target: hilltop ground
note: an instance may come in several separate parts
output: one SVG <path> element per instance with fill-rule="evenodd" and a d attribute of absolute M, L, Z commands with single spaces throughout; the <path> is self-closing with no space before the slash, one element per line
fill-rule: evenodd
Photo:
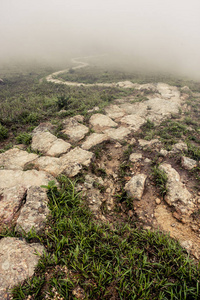
<path fill-rule="evenodd" d="M 9 297 L 6 290 L 21 281 L 21 286 L 16 287 L 13 294 L 13 299 L 91 299 L 198 299 L 200 274 L 198 264 L 200 256 L 200 129 L 199 115 L 200 84 L 192 81 L 171 79 L 171 77 L 147 76 L 91 67 L 84 64 L 84 68 L 71 68 L 66 72 L 50 74 L 55 70 L 26 71 L 2 76 L 3 81 L 0 86 L 1 109 L 0 114 L 0 165 L 1 213 L 1 251 L 2 261 L 0 267 L 2 289 L 0 291 L 1 297 Z M 29 245 L 34 245 L 41 254 L 45 247 L 47 252 L 34 274 L 34 268 L 38 260 L 30 267 L 27 257 L 25 265 L 20 262 L 21 271 L 12 272 L 13 261 L 4 266 L 10 258 L 3 256 L 12 249 L 22 249 L 14 264 L 25 255 L 31 256 Z M 45 196 L 44 189 L 35 189 L 41 185 L 46 185 L 48 190 L 49 205 Z M 183 249 L 171 239 L 160 233 L 168 234 L 182 245 Z M 16 203 L 12 207 L 13 192 L 18 198 Z M 21 241 L 13 237 L 23 237 L 26 241 Z M 188 260 L 186 253 L 193 259 L 193 263 Z M 22 281 L 32 275 L 31 281 Z M 40 205 L 33 204 L 37 197 Z M 49 216 L 45 228 L 43 221 Z M 70 82 L 62 85 L 62 80 Z M 36 231 L 30 231 L 32 225 Z M 59 181 L 61 189 L 57 188 Z M 4 225 L 9 226 L 5 231 Z"/>

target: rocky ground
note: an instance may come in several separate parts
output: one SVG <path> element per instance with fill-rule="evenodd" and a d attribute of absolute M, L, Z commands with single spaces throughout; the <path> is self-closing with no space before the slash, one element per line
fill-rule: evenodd
<path fill-rule="evenodd" d="M 38 232 L 45 227 L 45 220 L 49 212 L 47 195 L 42 185 L 48 185 L 49 181 L 56 180 L 57 176 L 63 174 L 71 178 L 77 178 L 77 190 L 82 192 L 82 196 L 98 220 L 112 222 L 116 219 L 116 210 L 122 219 L 130 218 L 134 222 L 146 229 L 150 230 L 157 228 L 168 233 L 180 242 L 183 247 L 198 260 L 200 255 L 200 220 L 199 216 L 200 206 L 200 193 L 198 189 L 194 190 L 194 183 L 189 171 L 198 166 L 199 162 L 187 157 L 187 144 L 180 140 L 168 152 L 157 136 L 148 141 L 141 138 L 139 134 L 142 126 L 151 121 L 158 125 L 164 120 L 175 114 L 179 114 L 188 108 L 185 102 L 188 96 L 183 87 L 181 93 L 176 87 L 161 83 L 155 84 L 133 85 L 142 95 L 145 90 L 149 92 L 146 101 L 137 102 L 131 96 L 117 100 L 105 108 L 104 113 L 99 113 L 97 108 L 89 112 L 90 118 L 86 121 L 83 116 L 79 115 L 63 120 L 63 127 L 59 138 L 54 135 L 54 126 L 49 123 L 41 123 L 32 133 L 31 153 L 26 152 L 24 145 L 18 145 L 0 155 L 0 226 L 2 231 L 5 226 L 14 226 L 17 232 L 28 232 L 33 228 Z M 23 239 L 6 237 L 0 240 L 0 298 L 5 299 L 8 289 L 34 274 L 34 269 L 40 257 L 33 254 L 35 250 L 41 255 L 45 249 L 39 244 L 27 244 Z M 155 164 L 159 165 L 158 169 L 167 176 L 166 190 L 162 195 L 158 190 L 153 175 L 152 168 Z M 123 199 L 125 192 L 128 197 L 128 203 L 124 203 Z M 123 82 L 123 87 L 129 87 L 131 83 Z M 176 157 L 181 158 L 181 163 L 177 161 Z"/>

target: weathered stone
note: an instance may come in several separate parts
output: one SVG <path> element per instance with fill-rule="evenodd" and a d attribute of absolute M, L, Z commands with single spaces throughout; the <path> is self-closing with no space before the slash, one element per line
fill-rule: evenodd
<path fill-rule="evenodd" d="M 20 232 L 23 231 L 27 232 L 34 228 L 36 232 L 37 232 L 44 228 L 46 218 L 49 213 L 49 210 L 47 206 L 48 200 L 48 198 L 46 192 L 42 188 L 35 186 L 31 186 L 28 190 L 27 192 L 26 201 L 24 205 L 21 210 L 20 215 L 17 221 L 16 226 L 16 230 Z"/>
<path fill-rule="evenodd" d="M 181 88 L 181 91 L 184 92 L 190 92 L 191 91 L 189 87 L 187 86 L 185 86 Z"/>
<path fill-rule="evenodd" d="M 162 143 L 157 139 L 154 139 L 149 141 L 141 139 L 139 139 L 138 142 L 139 142 L 139 146 L 143 148 L 151 147 L 157 145 Z"/>
<path fill-rule="evenodd" d="M 132 162 L 136 162 L 142 159 L 142 154 L 140 153 L 132 153 L 129 158 L 130 161 Z"/>
<path fill-rule="evenodd" d="M 109 117 L 113 119 L 121 118 L 125 115 L 125 111 L 119 107 L 120 106 L 114 105 L 112 104 L 105 108 L 105 111 L 108 116 Z"/>
<path fill-rule="evenodd" d="M 92 115 L 89 121 L 90 124 L 95 128 L 103 129 L 107 127 L 114 127 L 118 125 L 117 123 L 112 120 L 112 119 L 105 115 L 97 113 L 97 114 Z"/>
<path fill-rule="evenodd" d="M 7 188 L 12 187 L 17 185 L 21 185 L 27 188 L 33 185 L 35 186 L 48 185 L 49 180 L 55 180 L 54 177 L 47 173 L 43 171 L 30 170 L 26 171 L 16 170 L 0 170 L 0 189 L 3 188 Z"/>
<path fill-rule="evenodd" d="M 162 201 L 158 198 L 156 198 L 155 201 L 158 206 L 161 202 Z"/>
<path fill-rule="evenodd" d="M 46 155 L 53 156 L 57 156 L 67 152 L 71 146 L 70 144 L 58 138 L 49 132 L 40 132 L 33 135 L 31 147 L 33 150 L 37 150 Z"/>
<path fill-rule="evenodd" d="M 187 144 L 183 142 L 179 142 L 181 143 L 175 143 L 177 144 L 173 145 L 171 152 L 177 153 L 180 152 L 185 152 L 186 151 L 187 153 L 188 149 Z"/>
<path fill-rule="evenodd" d="M 123 82 L 118 82 L 117 81 L 116 86 L 123 88 L 135 88 L 136 85 L 134 84 L 130 81 L 121 81 Z"/>
<path fill-rule="evenodd" d="M 109 139 L 109 138 L 107 134 L 102 134 L 94 133 L 92 134 L 86 138 L 85 143 L 84 141 L 81 147 L 81 148 L 85 150 L 88 150 L 94 146 L 95 146 L 102 143 L 102 142 L 110 140 Z"/>
<path fill-rule="evenodd" d="M 82 165 L 88 167 L 93 159 L 95 157 L 93 153 L 82 149 L 79 147 L 77 147 L 75 148 L 66 154 L 62 155 L 60 159 L 61 164 L 63 169 L 63 172 L 70 177 L 72 177 L 76 175 L 81 170 L 82 166 Z"/>
<path fill-rule="evenodd" d="M 84 116 L 82 115 L 76 115 L 72 118 L 74 119 L 78 122 L 81 122 L 81 124 L 84 120 Z"/>
<path fill-rule="evenodd" d="M 77 142 L 84 138 L 87 133 L 88 133 L 89 129 L 85 125 L 81 124 L 74 118 L 69 118 L 63 122 L 64 128 L 62 131 L 62 133 L 66 134 L 70 139 L 71 141 L 76 142 Z"/>
<path fill-rule="evenodd" d="M 25 241 L 17 238 L 7 237 L 0 240 L 0 299 L 11 299 L 8 295 L 10 289 L 34 274 L 34 270 L 37 264 L 40 257 L 36 253 L 36 252 L 41 256 L 45 248 L 42 245 L 34 243 L 30 244 L 26 243 Z"/>
<path fill-rule="evenodd" d="M 127 193 L 128 196 L 133 198 L 137 200 L 141 200 L 144 190 L 145 183 L 147 176 L 143 174 L 138 174 L 134 176 L 133 176 L 129 182 L 125 185 L 125 189 Z"/>
<path fill-rule="evenodd" d="M 53 132 L 55 130 L 56 126 L 51 124 L 50 122 L 43 122 L 45 123 L 41 123 L 35 128 L 34 129 L 32 132 L 32 136 L 33 135 L 43 132 Z"/>
<path fill-rule="evenodd" d="M 114 129 L 116 128 L 111 128 L 104 130 L 104 133 L 108 135 L 111 140 L 123 141 L 131 132 L 128 128 L 124 127 L 121 126 L 121 127 Z"/>
<path fill-rule="evenodd" d="M 170 164 L 164 163 L 158 167 L 166 173 L 168 179 L 167 180 L 167 188 L 168 190 L 165 199 L 169 205 L 174 205 L 175 207 L 179 205 L 179 201 L 180 202 L 185 205 L 189 205 L 192 197 L 190 193 L 185 186 L 181 181 L 180 175 L 178 173 Z"/>
<path fill-rule="evenodd" d="M 141 116 L 135 115 L 128 115 L 124 117 L 120 120 L 120 122 L 128 125 L 130 129 L 136 131 L 146 122 L 145 119 L 140 117 Z"/>
<path fill-rule="evenodd" d="M 181 162 L 182 167 L 183 167 L 188 170 L 192 170 L 193 168 L 197 166 L 197 161 L 194 160 L 190 158 L 183 156 L 182 155 Z"/>
<path fill-rule="evenodd" d="M 90 210 L 95 213 L 99 211 L 102 201 L 102 196 L 99 190 L 94 188 L 90 189 L 87 193 L 87 199 L 89 206 Z"/>
<path fill-rule="evenodd" d="M 169 152 L 167 150 L 163 149 L 162 150 L 161 148 L 160 153 L 163 157 L 166 157 L 167 156 Z"/>
<path fill-rule="evenodd" d="M 4 153 L 0 154 L 0 169 L 20 170 L 23 170 L 25 164 L 37 158 L 38 157 L 37 155 L 32 153 L 28 153 L 27 151 L 23 151 L 17 148 L 14 148 L 9 150 Z"/>
<path fill-rule="evenodd" d="M 6 188 L 0 189 L 0 227 L 5 225 L 7 226 L 14 225 L 15 221 L 16 221 L 15 218 L 25 200 L 26 194 L 27 189 L 20 185 L 19 186 L 15 186 L 10 188 Z"/>
<path fill-rule="evenodd" d="M 26 164 L 24 168 L 24 170 L 36 169 L 36 170 L 40 171 L 44 171 L 56 177 L 62 172 L 63 168 L 61 162 L 62 161 L 58 158 L 47 156 L 42 156 L 40 157 L 39 157 L 30 163 Z"/>
<path fill-rule="evenodd" d="M 46 155 L 53 156 L 59 156 L 65 153 L 71 148 L 71 144 L 68 143 L 61 139 L 56 139 L 52 144 L 48 151 L 47 150 Z"/>

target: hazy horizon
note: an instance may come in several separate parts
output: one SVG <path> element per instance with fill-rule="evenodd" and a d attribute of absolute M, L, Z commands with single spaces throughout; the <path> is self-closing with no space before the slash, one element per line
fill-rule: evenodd
<path fill-rule="evenodd" d="M 131 66 L 136 64 L 144 69 L 172 72 L 200 80 L 200 20 L 199 16 L 200 2 L 196 0 L 186 1 L 178 1 L 143 0 L 137 1 L 123 0 L 109 0 L 105 2 L 98 0 L 72 1 L 56 0 L 27 0 L 0 0 L 0 25 L 1 31 L 0 40 L 1 44 L 0 59 L 0 64 L 14 60 L 23 61 L 34 60 L 51 64 L 57 63 L 65 65 L 68 60 L 73 57 L 106 54 L 111 57 L 119 58 L 123 57 L 125 64 Z"/>

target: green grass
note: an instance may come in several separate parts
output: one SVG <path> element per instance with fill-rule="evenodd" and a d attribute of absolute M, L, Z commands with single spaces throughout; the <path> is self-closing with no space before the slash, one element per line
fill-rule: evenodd
<path fill-rule="evenodd" d="M 163 197 L 167 192 L 167 177 L 166 173 L 162 170 L 160 170 L 158 165 L 154 165 L 156 166 L 153 166 L 152 171 L 152 175 L 154 179 L 156 186 L 159 188 L 160 192 L 160 193 Z"/>
<path fill-rule="evenodd" d="M 198 299 L 199 291 L 200 268 L 191 261 L 178 243 L 158 231 L 153 232 L 138 229 L 128 224 L 114 224 L 114 230 L 108 225 L 96 221 L 81 200 L 80 195 L 75 192 L 74 184 L 62 175 L 59 180 L 62 188 L 58 190 L 52 181 L 48 186 L 49 206 L 51 213 L 44 233 L 38 236 L 32 231 L 24 237 L 30 242 L 39 240 L 46 248 L 47 253 L 41 258 L 32 278 L 27 280 L 13 289 L 13 299 L 27 299 L 29 294 L 34 299 L 44 299 L 47 294 L 51 300 L 56 293 L 64 299 L 76 299 L 72 292 L 77 286 L 81 288 L 86 299 L 129 299 L 154 300 L 161 299 L 177 299 L 181 300 Z"/>

